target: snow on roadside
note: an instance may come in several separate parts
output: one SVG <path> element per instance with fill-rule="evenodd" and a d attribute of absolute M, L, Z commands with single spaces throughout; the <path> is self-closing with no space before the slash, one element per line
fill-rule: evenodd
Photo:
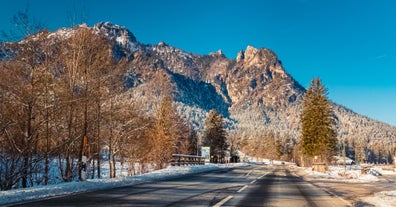
<path fill-rule="evenodd" d="M 373 196 L 362 198 L 362 200 L 369 203 L 379 207 L 395 207 L 396 205 L 396 191 L 383 191 L 381 192 L 375 193 L 374 196 Z"/>
<path fill-rule="evenodd" d="M 380 180 L 379 177 L 374 175 L 370 173 L 366 174 L 361 174 L 360 166 L 351 167 L 353 166 L 347 166 L 347 169 L 343 166 L 329 166 L 329 171 L 325 173 L 313 172 L 311 168 L 307 168 L 304 170 L 306 174 L 304 176 L 310 179 L 314 178 L 315 179 L 324 179 L 335 180 L 347 183 L 360 183 L 375 182 Z M 363 201 L 379 207 L 396 207 L 396 191 L 383 191 L 381 192 L 376 192 L 373 196 L 367 197 L 362 198 Z M 374 166 L 371 168 L 382 175 L 396 175 L 395 171 L 384 170 L 380 167 Z"/>
<path fill-rule="evenodd" d="M 73 194 L 113 188 L 153 181 L 168 178 L 181 176 L 191 174 L 213 170 L 221 168 L 229 168 L 244 164 L 239 163 L 237 164 L 233 164 L 219 165 L 211 164 L 191 166 L 171 166 L 167 168 L 145 174 L 135 176 L 123 177 L 111 179 L 95 179 L 91 180 L 89 179 L 85 182 L 74 182 L 28 188 L 5 191 L 0 191 L 0 206 L 9 203 L 24 202 L 24 201 L 41 199 L 56 196 L 68 195 Z"/>
<path fill-rule="evenodd" d="M 337 179 L 335 180 L 351 183 L 357 183 L 374 182 L 379 181 L 378 177 L 371 174 L 361 174 L 361 170 L 358 168 L 351 168 L 348 166 L 346 170 L 343 166 L 329 166 L 329 170 L 325 173 L 315 172 L 313 172 L 311 168 L 309 168 L 305 169 L 305 172 L 308 177 L 319 179 Z"/>
<path fill-rule="evenodd" d="M 378 192 L 376 193 L 372 196 L 362 198 L 362 200 L 375 206 L 382 207 L 396 207 L 396 191 L 381 191 L 383 192 Z M 385 170 L 387 168 L 383 168 L 378 166 L 374 166 L 373 169 L 377 172 L 378 172 L 382 175 L 396 175 L 396 174 L 395 170 Z"/>

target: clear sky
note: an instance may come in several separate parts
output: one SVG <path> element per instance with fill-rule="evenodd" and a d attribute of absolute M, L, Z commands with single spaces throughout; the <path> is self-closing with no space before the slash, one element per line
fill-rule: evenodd
<path fill-rule="evenodd" d="M 147 44 L 155 44 L 160 41 L 193 53 L 206 54 L 221 49 L 228 58 L 235 58 L 238 51 L 249 46 L 271 48 L 278 56 L 288 73 L 304 86 L 308 88 L 311 78 L 320 77 L 329 91 L 329 98 L 335 102 L 343 105 L 359 113 L 396 126 L 396 1 L 390 0 L 241 0 L 113 0 L 106 1 L 94 0 L 66 0 L 62 1 L 46 0 L 14 0 L 3 2 L 0 11 L 0 20 L 1 30 L 9 30 L 13 25 L 11 21 L 12 16 L 28 7 L 30 15 L 47 26 L 51 30 L 72 25 L 72 16 L 77 17 L 77 23 L 85 22 L 90 26 L 100 21 L 107 21 L 124 26 L 134 33 L 138 41 Z"/>

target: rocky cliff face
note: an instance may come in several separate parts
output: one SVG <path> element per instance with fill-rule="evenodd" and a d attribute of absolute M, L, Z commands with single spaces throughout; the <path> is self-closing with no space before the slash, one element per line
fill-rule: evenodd
<path fill-rule="evenodd" d="M 265 48 L 256 48 L 249 46 L 238 53 L 235 59 L 226 58 L 221 50 L 204 56 L 193 54 L 168 45 L 164 41 L 154 45 L 145 45 L 138 42 L 132 32 L 123 27 L 109 23 L 99 23 L 91 28 L 93 33 L 106 36 L 112 43 L 113 53 L 116 58 L 128 57 L 129 63 L 125 71 L 126 78 L 125 85 L 128 89 L 127 95 L 146 105 L 149 111 L 152 98 L 165 91 L 173 96 L 180 110 L 184 115 L 196 128 L 200 129 L 207 112 L 211 109 L 217 109 L 229 122 L 229 127 L 247 130 L 265 130 L 290 135 L 298 139 L 300 127 L 299 117 L 303 96 L 306 90 L 286 72 L 281 62 L 273 51 Z M 361 136 L 368 136 L 383 139 L 396 140 L 396 128 L 357 114 L 341 106 L 334 104 L 338 123 L 339 137 L 345 139 L 361 139 Z M 48 35 L 48 39 L 55 36 L 66 38 L 78 27 L 71 29 L 61 29 Z M 3 45 L 0 51 L 0 57 L 6 57 L 9 52 Z"/>

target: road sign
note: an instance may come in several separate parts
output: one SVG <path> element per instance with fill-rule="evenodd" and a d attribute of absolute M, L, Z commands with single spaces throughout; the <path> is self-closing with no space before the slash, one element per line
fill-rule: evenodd
<path fill-rule="evenodd" d="M 205 157 L 205 162 L 210 162 L 210 147 L 206 146 L 202 146 L 204 147 L 201 147 L 201 156 L 204 157 Z"/>

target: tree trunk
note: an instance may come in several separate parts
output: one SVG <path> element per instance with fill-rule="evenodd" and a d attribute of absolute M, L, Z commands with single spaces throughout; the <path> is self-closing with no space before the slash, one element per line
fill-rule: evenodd
<path fill-rule="evenodd" d="M 29 161 L 29 157 L 26 155 L 24 155 L 23 163 L 22 176 L 22 187 L 25 188 L 27 187 L 27 177 L 28 173 Z"/>
<path fill-rule="evenodd" d="M 79 155 L 79 180 L 81 181 L 83 180 L 82 175 L 83 168 L 82 157 L 87 155 L 85 151 L 86 146 L 84 146 L 89 144 L 85 141 L 88 141 L 87 135 L 88 129 L 88 102 L 87 91 L 88 89 L 86 88 L 85 95 L 86 95 L 85 99 L 84 118 L 84 124 L 83 135 L 81 141 Z M 84 163 L 85 165 L 88 163 Z M 87 87 L 89 86 L 85 86 Z"/>
<path fill-rule="evenodd" d="M 98 111 L 97 116 L 98 114 L 97 121 L 97 176 L 99 180 L 101 177 L 101 166 L 100 168 L 101 162 L 100 163 L 101 157 L 101 153 L 100 136 L 100 128 L 101 112 L 100 99 L 98 99 L 97 103 Z"/>
<path fill-rule="evenodd" d="M 66 150 L 66 157 L 65 155 L 66 163 L 65 176 L 64 181 L 67 182 L 71 182 L 73 179 L 72 165 L 73 163 L 72 158 L 71 156 L 69 146 Z"/>
<path fill-rule="evenodd" d="M 49 133 L 50 135 L 49 126 L 49 111 L 47 101 L 47 96 L 45 100 L 46 116 L 46 144 L 45 161 L 45 170 L 44 181 L 44 185 L 46 185 L 48 184 L 49 176 L 49 158 L 50 144 Z M 48 87 L 45 88 L 46 92 L 46 95 L 48 95 Z"/>
<path fill-rule="evenodd" d="M 110 178 L 114 178 L 115 172 L 115 164 L 114 162 L 115 160 L 113 152 L 114 152 L 113 145 L 113 101 L 111 97 L 110 99 L 110 117 L 109 121 L 110 125 L 109 146 L 109 156 L 110 174 Z"/>
<path fill-rule="evenodd" d="M 95 177 L 94 178 L 95 174 L 95 160 L 96 159 L 92 158 L 92 170 L 91 179 L 94 179 Z"/>
<path fill-rule="evenodd" d="M 113 161 L 112 162 L 113 166 L 112 169 L 113 167 L 113 172 L 111 173 L 113 173 L 112 177 L 115 178 L 116 176 L 116 160 L 114 155 L 114 153 L 112 157 Z"/>

